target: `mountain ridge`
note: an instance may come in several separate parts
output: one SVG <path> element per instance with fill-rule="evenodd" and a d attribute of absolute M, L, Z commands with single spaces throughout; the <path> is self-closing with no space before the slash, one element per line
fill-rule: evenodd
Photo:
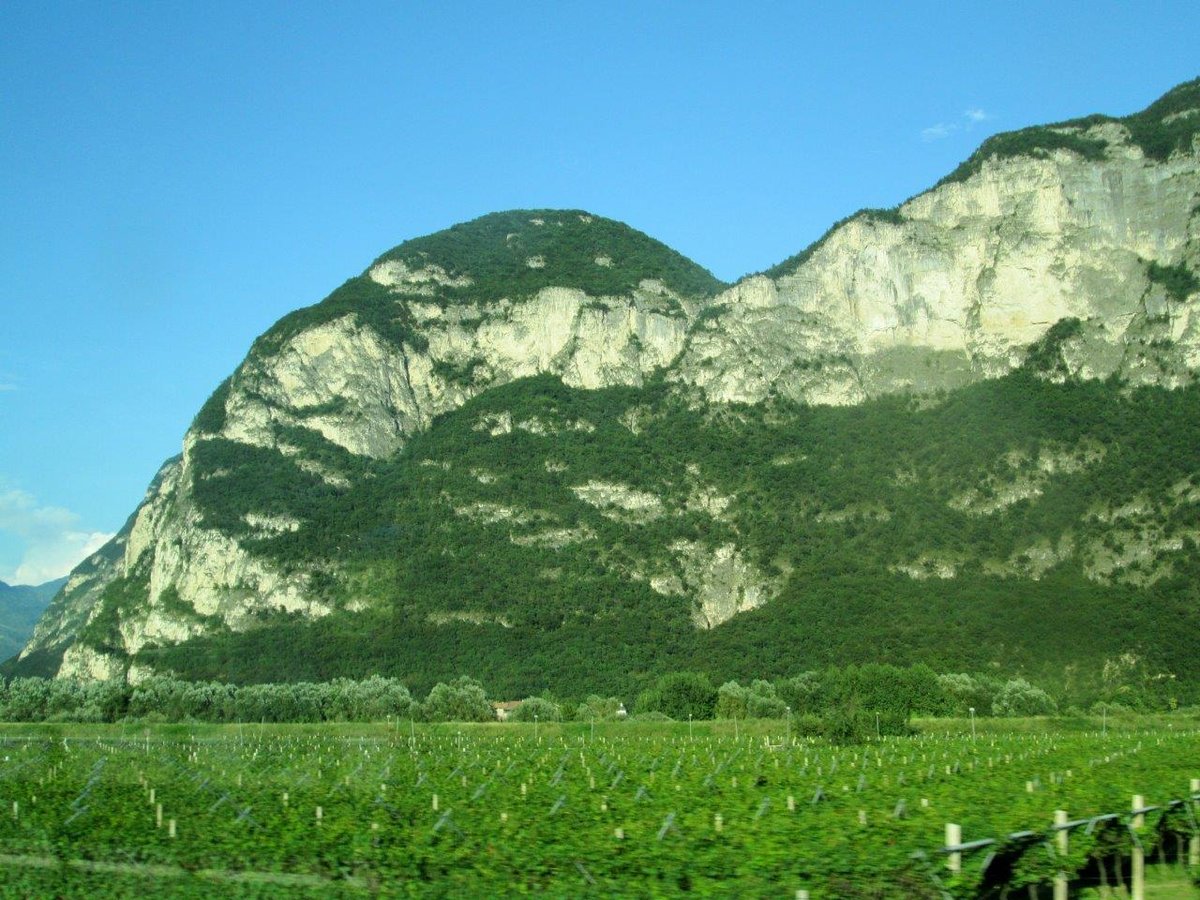
<path fill-rule="evenodd" d="M 68 580 L 64 577 L 36 585 L 10 585 L 0 580 L 0 659 L 14 655 L 23 647 L 33 632 L 35 624 L 54 596 Z"/>
<path fill-rule="evenodd" d="M 967 395 L 1027 418 L 1015 386 L 1051 384 L 1045 403 L 1060 404 L 1078 382 L 1092 382 L 1115 410 L 1141 389 L 1177 391 L 1186 410 L 1200 365 L 1200 323 L 1195 314 L 1200 188 L 1196 141 L 1200 80 L 1181 85 L 1132 118 L 1090 117 L 984 143 L 969 170 L 890 210 L 856 214 L 780 266 L 725 287 L 706 270 L 630 227 L 578 210 L 495 213 L 394 247 L 319 304 L 288 315 L 265 333 L 197 415 L 179 459 L 167 463 L 116 542 L 74 574 L 13 669 L 89 677 L 139 677 L 153 666 L 262 679 L 225 652 L 260 637 L 335 629 L 346 661 L 382 615 L 401 660 L 363 656 L 359 663 L 431 678 L 426 653 L 446 641 L 474 649 L 486 674 L 506 667 L 478 641 L 524 642 L 561 681 L 574 670 L 557 657 L 602 652 L 604 679 L 684 662 L 751 623 L 810 606 L 828 572 L 800 546 L 780 545 L 769 524 L 773 516 L 836 557 L 839 532 L 876 566 L 862 583 L 923 586 L 974 579 L 982 597 L 1007 581 L 1041 597 L 1044 578 L 1066 578 L 1099 603 L 1140 564 L 1156 609 L 1170 610 L 1191 537 L 1192 482 L 1186 467 L 1169 485 L 1142 474 L 1125 497 L 1099 481 L 1096 510 L 1059 485 L 1085 482 L 1125 453 L 1140 473 L 1154 449 L 1120 440 L 1089 393 L 1089 425 L 1061 437 L 1044 421 L 1021 440 L 999 432 L 994 456 L 963 447 L 975 470 L 956 469 L 912 438 L 910 471 L 875 477 L 872 450 L 834 485 L 806 457 L 835 469 L 856 457 L 854 446 L 820 437 L 874 418 L 906 433 L 930 409 Z M 955 551 L 946 537 L 921 548 L 906 503 L 919 505 L 931 533 L 974 532 L 976 520 L 1019 536 L 1013 521 L 1045 506 L 1028 545 L 986 550 L 983 533 Z M 644 646 L 626 658 L 584 646 L 621 635 L 636 621 L 655 622 L 658 657 Z M 716 439 L 742 441 L 746 474 L 705 449 Z M 1140 548 L 1133 556 L 1095 548 L 1116 535 Z M 798 465 L 785 498 L 763 487 Z M 1189 415 L 1167 403 L 1163 415 L 1183 434 Z M 569 622 L 576 632 L 561 648 L 544 638 Z M 794 621 L 787 636 L 819 654 Z M 529 670 L 509 676 L 512 686 L 533 687 Z M 1120 634 L 1100 644 L 1117 659 Z M 780 447 L 802 436 L 817 449 Z M 1186 671 L 1175 655 L 1154 664 Z M 259 653 L 286 676 L 284 659 Z M 511 572 L 498 586 L 486 574 Z"/>

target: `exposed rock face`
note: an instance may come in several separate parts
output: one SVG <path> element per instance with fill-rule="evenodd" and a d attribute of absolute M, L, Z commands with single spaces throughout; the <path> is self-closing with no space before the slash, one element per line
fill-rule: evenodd
<path fill-rule="evenodd" d="M 125 667 L 120 659 L 110 654 L 99 651 L 81 643 L 75 643 L 65 651 L 57 677 L 81 680 L 108 680 L 123 677 L 125 673 Z"/>
<path fill-rule="evenodd" d="M 1019 454 L 1010 454 L 1004 461 L 1006 470 L 981 479 L 979 486 L 951 499 L 950 505 L 971 515 L 983 516 L 992 514 L 1023 500 L 1038 496 L 1042 493 L 1044 487 L 1056 474 L 1078 472 L 1103 458 L 1105 452 L 1103 446 L 1095 445 L 1051 452 L 1044 449 L 1035 460 Z"/>
<path fill-rule="evenodd" d="M 226 403 L 223 436 L 248 444 L 274 446 L 274 424 L 301 424 L 353 453 L 384 458 L 403 446 L 406 437 L 426 428 L 436 415 L 453 409 L 488 386 L 547 372 L 559 375 L 566 384 L 590 389 L 615 384 L 640 385 L 647 374 L 672 362 L 680 353 L 687 335 L 688 319 L 656 311 L 663 299 L 680 300 L 664 288 L 650 283 L 627 298 L 591 298 L 581 290 L 548 287 L 519 305 L 505 299 L 491 305 L 441 306 L 408 301 L 429 345 L 423 350 L 388 343 L 351 314 L 297 334 L 277 353 L 245 362 Z M 386 281 L 403 303 L 414 283 Z M 369 274 L 376 282 L 381 278 L 378 265 Z"/>
<path fill-rule="evenodd" d="M 651 588 L 665 595 L 677 594 L 692 597 L 692 620 L 698 628 L 712 628 L 730 619 L 738 613 L 757 608 L 772 598 L 779 587 L 750 564 L 733 544 L 725 544 L 714 549 L 691 541 L 676 541 L 670 548 L 678 561 L 678 574 L 661 575 L 651 579 Z"/>
<path fill-rule="evenodd" d="M 1064 149 L 987 160 L 969 177 L 941 185 L 885 215 L 862 214 L 839 226 L 793 264 L 716 292 L 710 275 L 644 238 L 616 233 L 617 224 L 579 213 L 539 213 L 508 232 L 517 214 L 467 224 L 483 234 L 469 259 L 438 254 L 445 233 L 400 246 L 324 302 L 285 319 L 260 340 L 231 380 L 218 391 L 185 437 L 182 458 L 165 465 L 130 524 L 103 552 L 75 571 L 22 654 L 68 645 L 60 674 L 107 678 L 125 671 L 125 658 L 150 642 L 174 642 L 218 628 L 248 629 L 263 610 L 284 610 L 315 618 L 333 611 L 304 567 L 283 568 L 254 554 L 254 537 L 296 531 L 304 521 L 263 509 L 242 510 L 239 531 L 215 527 L 195 501 L 196 485 L 215 484 L 229 473 L 201 461 L 205 445 L 261 448 L 276 467 L 296 467 L 335 491 L 350 487 L 356 474 L 309 447 L 321 441 L 363 460 L 389 459 L 440 416 L 492 387 L 547 372 L 573 387 L 641 386 L 660 374 L 698 404 L 760 403 L 778 397 L 810 404 L 848 405 L 894 391 L 929 393 L 1010 372 L 1062 320 L 1078 320 L 1049 346 L 1045 378 L 1102 378 L 1117 372 L 1132 384 L 1187 385 L 1200 367 L 1200 305 L 1154 277 L 1150 265 L 1200 267 L 1200 146 L 1163 160 L 1147 159 L 1122 124 L 1112 121 L 1065 130 L 1105 148 L 1097 159 Z M 697 627 L 710 628 L 768 601 L 779 589 L 735 544 L 686 539 L 662 547 L 676 568 L 649 577 L 658 593 L 687 597 Z M 550 550 L 596 538 L 591 528 L 494 504 L 453 507 L 458 517 L 476 524 L 540 524 L 538 531 L 508 535 L 511 543 Z M 569 487 L 576 497 L 621 524 L 640 527 L 673 514 L 660 497 L 619 484 L 590 480 Z M 955 501 L 980 517 L 1038 492 L 1058 461 L 1044 464 Z M 594 431 L 597 423 L 494 414 L 475 428 L 492 439 L 520 429 L 552 440 L 561 430 Z M 677 507 L 721 519 L 734 499 L 698 483 Z M 915 577 L 954 577 L 954 560 L 921 558 L 897 567 Z M 653 426 L 644 409 L 633 405 L 620 422 L 633 434 Z M 1167 540 L 1145 525 L 1125 553 Z M 1092 571 L 1108 579 L 1118 562 L 1097 552 Z M 1050 565 L 1059 548 L 1029 548 L 1029 559 Z M 631 276 L 630 254 L 654 263 Z M 482 472 L 478 483 L 492 484 L 496 473 Z M 548 477 L 562 471 L 547 459 Z"/>
<path fill-rule="evenodd" d="M 663 504 L 661 499 L 654 494 L 630 488 L 628 486 L 597 481 L 591 481 L 585 484 L 572 487 L 571 490 L 584 502 L 601 510 L 606 517 L 638 523 L 650 522 L 663 515 Z"/>
<path fill-rule="evenodd" d="M 271 609 L 315 615 L 327 614 L 330 608 L 307 597 L 307 573 L 284 575 L 221 532 L 205 527 L 191 499 L 188 454 L 164 465 L 128 526 L 87 563 L 88 569 L 76 572 L 41 621 L 31 641 L 22 652 L 23 657 L 40 648 L 51 647 L 86 630 L 106 612 L 120 611 L 114 632 L 103 636 L 130 655 L 149 642 L 177 642 L 214 626 L 248 627 L 257 610 Z M 74 644 L 64 654 L 62 674 L 97 678 L 121 669 L 120 662 L 104 649 Z M 119 598 L 108 593 L 119 579 L 131 585 L 134 593 Z M 269 522 L 258 527 L 273 531 L 278 524 Z"/>
<path fill-rule="evenodd" d="M 150 540 L 141 556 L 132 557 L 132 540 L 125 564 L 148 567 L 148 603 L 144 617 L 129 617 L 122 622 L 121 632 L 124 646 L 133 653 L 148 641 L 176 641 L 183 638 L 179 635 L 200 632 L 204 618 L 209 616 L 230 627 L 245 627 L 258 609 L 274 609 L 317 616 L 330 612 L 327 606 L 309 597 L 307 573 L 286 575 L 245 551 L 237 540 L 205 526 L 198 511 L 188 504 L 181 515 L 168 519 L 156 518 L 145 523 Z M 180 484 L 171 494 L 166 506 L 176 513 L 187 503 L 184 481 L 189 474 L 186 465 L 180 471 Z M 161 614 L 158 606 L 166 591 L 177 591 L 179 608 Z M 270 533 L 273 528 L 259 528 Z"/>
<path fill-rule="evenodd" d="M 359 325 L 352 314 L 297 334 L 275 355 L 247 360 L 226 404 L 223 436 L 252 445 L 275 446 L 273 424 L 302 424 L 351 452 L 374 457 L 388 456 L 402 445 L 405 436 L 426 427 L 432 415 L 455 402 L 445 396 L 445 386 L 431 377 L 429 359 L 389 345 L 370 329 Z"/>
<path fill-rule="evenodd" d="M 754 276 L 715 300 L 721 314 L 698 327 L 673 377 L 702 386 L 710 400 L 757 403 L 775 394 L 811 403 L 847 404 L 894 390 L 950 387 L 1008 371 L 1023 361 L 1025 350 L 1059 320 L 1073 317 L 1093 324 L 1069 361 L 1072 375 L 1101 378 L 1118 371 L 1146 381 L 1171 383 L 1172 376 L 1157 368 L 1143 375 L 1133 352 L 1138 339 L 1152 334 L 1174 340 L 1174 369 L 1191 370 L 1200 347 L 1196 310 L 1174 301 L 1148 279 L 1146 261 L 1195 263 L 1200 255 L 1200 222 L 1195 213 L 1200 162 L 1195 152 L 1160 163 L 1145 159 L 1117 125 L 1090 128 L 1086 135 L 1109 140 L 1108 158 L 1097 164 L 1062 149 L 1045 158 L 1020 157 L 986 162 L 974 177 L 927 192 L 899 207 L 899 222 L 860 215 L 831 233 L 803 264 L 778 279 Z"/>
<path fill-rule="evenodd" d="M 175 482 L 180 466 L 180 458 L 173 458 L 165 463 L 152 481 L 138 510 L 112 540 L 73 571 L 68 580 L 38 623 L 31 639 L 20 655 L 23 659 L 35 650 L 53 647 L 70 641 L 97 613 L 106 588 L 116 579 L 126 574 L 127 568 L 126 560 L 137 560 L 146 548 L 146 530 L 142 530 L 131 554 L 129 545 L 139 518 L 160 516 L 171 495 L 170 489 L 164 490 L 164 485 Z"/>
<path fill-rule="evenodd" d="M 105 587 L 120 574 L 120 561 L 126 541 L 124 536 L 118 535 L 88 561 L 90 568 L 77 567 L 39 621 L 29 641 L 19 654 L 22 659 L 38 650 L 53 647 L 70 641 L 86 624 L 99 602 Z M 116 560 L 103 556 L 104 549 L 117 556 Z"/>

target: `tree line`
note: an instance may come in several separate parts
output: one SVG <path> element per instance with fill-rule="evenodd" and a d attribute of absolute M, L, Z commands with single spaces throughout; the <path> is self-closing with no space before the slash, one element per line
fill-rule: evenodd
<path fill-rule="evenodd" d="M 397 720 L 483 722 L 497 719 L 491 698 L 481 681 L 465 676 L 437 684 L 419 701 L 400 680 L 376 675 L 362 680 L 341 678 L 330 681 L 238 685 L 218 682 L 189 681 L 158 674 L 135 683 L 19 677 L 0 682 L 0 720 L 27 722 L 295 722 L 299 723 Z M 632 718 L 648 720 L 791 719 L 797 731 L 846 738 L 871 732 L 902 733 L 913 715 L 1037 715 L 1057 712 L 1057 703 L 1048 693 L 1022 679 L 1003 680 L 965 674 L 938 675 L 927 666 L 868 665 L 830 668 L 776 680 L 728 681 L 718 687 L 703 673 L 680 672 L 663 675 L 629 704 Z M 508 716 L 513 721 L 603 721 L 626 717 L 626 699 L 593 694 L 575 701 L 545 696 L 525 697 Z"/>

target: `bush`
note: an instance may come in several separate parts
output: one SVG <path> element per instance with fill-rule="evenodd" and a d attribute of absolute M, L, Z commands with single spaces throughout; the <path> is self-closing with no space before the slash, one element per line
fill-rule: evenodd
<path fill-rule="evenodd" d="M 986 679 L 963 673 L 938 675 L 938 681 L 943 697 L 939 714 L 964 717 L 968 715 L 973 707 L 977 715 L 990 715 L 995 697 L 997 686 Z"/>
<path fill-rule="evenodd" d="M 495 714 L 487 698 L 486 693 L 481 683 L 467 676 L 463 676 L 449 683 L 439 683 L 434 686 L 421 708 L 423 719 L 432 722 L 477 722 L 494 721 Z"/>
<path fill-rule="evenodd" d="M 716 719 L 747 719 L 747 705 L 746 700 L 747 690 L 734 680 L 721 685 L 718 691 L 718 696 L 715 711 Z"/>
<path fill-rule="evenodd" d="M 763 718 L 770 719 L 783 718 L 787 713 L 787 704 L 777 696 L 775 686 L 765 680 L 754 680 L 749 687 L 744 687 L 736 682 L 728 682 L 719 688 L 715 712 L 716 718 L 729 719 Z"/>
<path fill-rule="evenodd" d="M 822 719 L 822 734 L 835 745 L 858 744 L 886 735 L 890 736 L 907 734 L 909 730 L 904 716 L 891 711 L 857 710 L 851 707 L 830 710 Z"/>
<path fill-rule="evenodd" d="M 820 712 L 824 705 L 821 689 L 821 681 L 820 674 L 816 672 L 806 672 L 791 678 L 778 681 L 775 686 L 777 694 L 786 706 L 790 706 L 794 715 Z"/>
<path fill-rule="evenodd" d="M 862 743 L 868 738 L 864 714 L 860 711 L 856 711 L 845 709 L 836 709 L 828 712 L 822 719 L 822 733 L 832 743 L 840 745 Z"/>
<path fill-rule="evenodd" d="M 790 728 L 792 735 L 799 737 L 819 737 L 825 734 L 825 723 L 819 716 L 812 714 L 803 714 L 798 716 L 793 714 L 790 719 Z"/>
<path fill-rule="evenodd" d="M 654 687 L 639 695 L 636 706 L 637 713 L 660 712 L 676 720 L 697 719 L 711 719 L 714 715 L 718 693 L 705 674 L 682 672 L 669 674 L 659 678 Z"/>
<path fill-rule="evenodd" d="M 609 697 L 605 698 L 595 694 L 591 694 L 575 709 L 573 718 L 577 721 L 608 720 L 614 720 L 621 717 L 618 712 L 625 707 L 618 697 Z"/>
<path fill-rule="evenodd" d="M 510 721 L 527 722 L 538 721 L 545 722 L 555 722 L 562 721 L 562 711 L 560 705 L 548 699 L 540 697 L 530 697 L 521 702 L 512 712 L 509 717 Z"/>
<path fill-rule="evenodd" d="M 60 711 L 48 716 L 44 721 L 55 723 L 99 723 L 107 721 L 102 710 L 98 706 L 90 705 L 68 710 Z"/>
<path fill-rule="evenodd" d="M 1018 678 L 1005 683 L 998 693 L 992 705 L 993 714 L 997 716 L 1030 716 L 1054 714 L 1057 710 L 1057 703 L 1043 690 L 1036 687 L 1024 679 Z"/>

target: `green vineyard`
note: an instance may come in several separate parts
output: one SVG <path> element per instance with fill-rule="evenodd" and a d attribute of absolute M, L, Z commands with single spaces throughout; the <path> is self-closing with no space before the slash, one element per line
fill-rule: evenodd
<path fill-rule="evenodd" d="M 0 733 L 0 852 L 5 896 L 126 896 L 147 891 L 156 896 L 505 895 L 592 896 L 957 897 L 1050 896 L 1055 877 L 1071 882 L 1072 897 L 1086 884 L 1129 890 L 1135 850 L 1187 888 L 1195 876 L 1200 738 L 1194 718 L 1109 724 L 1042 725 L 1014 733 L 1012 722 L 944 725 L 921 734 L 841 747 L 787 733 L 787 723 L 620 723 L 556 725 L 433 726 L 393 723 L 389 726 L 6 726 Z M 1052 829 L 1057 810 L 1069 816 L 1069 842 Z M 958 826 L 956 847 L 946 851 L 947 824 Z M 1131 812 L 1134 795 L 1144 798 L 1140 819 Z"/>

